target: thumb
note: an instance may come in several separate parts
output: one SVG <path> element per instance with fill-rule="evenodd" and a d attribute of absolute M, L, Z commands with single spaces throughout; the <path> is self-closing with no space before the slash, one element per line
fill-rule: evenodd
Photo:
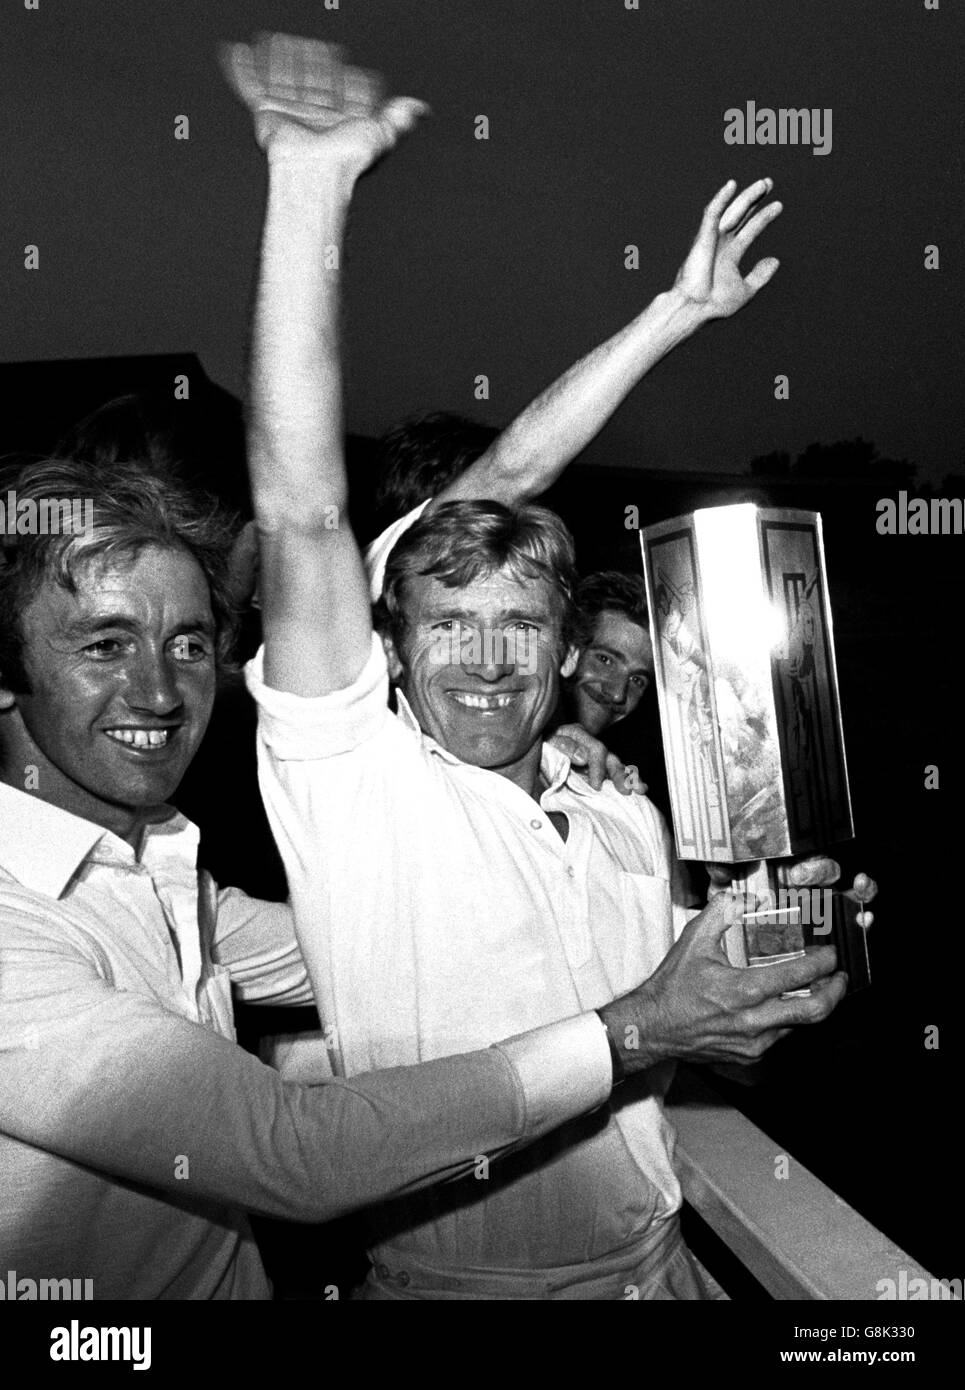
<path fill-rule="evenodd" d="M 413 129 L 420 120 L 430 113 L 430 108 L 427 103 L 414 98 L 398 97 L 387 102 L 379 114 L 380 121 L 389 127 L 396 136 Z"/>
<path fill-rule="evenodd" d="M 690 933 L 693 939 L 709 949 L 716 946 L 727 931 L 741 921 L 745 906 L 743 896 L 731 891 L 716 894 L 707 907 L 689 922 L 685 931 Z"/>
<path fill-rule="evenodd" d="M 761 289 L 773 278 L 780 266 L 779 259 L 772 257 L 767 257 L 758 262 L 745 278 L 745 284 L 752 294 L 756 294 Z"/>

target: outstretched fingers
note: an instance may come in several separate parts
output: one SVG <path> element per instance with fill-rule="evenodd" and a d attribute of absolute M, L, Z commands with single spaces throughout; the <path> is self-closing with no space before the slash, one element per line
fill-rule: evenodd
<path fill-rule="evenodd" d="M 234 43 L 223 44 L 219 52 L 220 63 L 231 88 L 255 114 L 274 112 L 315 128 L 324 128 L 342 119 L 375 119 L 381 124 L 387 148 L 430 110 L 424 102 L 402 96 L 386 103 L 382 81 L 379 74 L 343 63 L 343 50 L 335 45 L 284 34 L 260 34 L 252 44 Z"/>
<path fill-rule="evenodd" d="M 728 232 L 737 229 L 746 215 L 757 201 L 773 188 L 773 179 L 763 178 L 752 184 L 735 198 L 721 215 L 718 226 L 719 232 Z"/>
<path fill-rule="evenodd" d="M 366 69 L 347 67 L 344 72 L 344 112 L 346 116 L 366 117 L 377 111 L 384 101 L 384 87 L 380 74 Z"/>
<path fill-rule="evenodd" d="M 703 244 L 711 247 L 715 245 L 721 216 L 734 192 L 736 185 L 732 178 L 725 184 L 705 207 L 697 233 L 692 247 L 697 247 Z"/>
<path fill-rule="evenodd" d="M 768 204 L 746 220 L 734 236 L 733 243 L 738 253 L 738 259 L 762 231 L 779 216 L 783 210 L 783 205 L 779 200 Z"/>
<path fill-rule="evenodd" d="M 228 84 L 244 104 L 250 108 L 256 107 L 265 90 L 256 68 L 254 50 L 250 45 L 243 43 L 225 43 L 219 46 L 218 55 L 221 67 Z"/>
<path fill-rule="evenodd" d="M 287 100 L 304 100 L 312 104 L 338 105 L 343 96 L 343 51 L 340 46 L 302 37 L 276 33 L 260 35 L 256 48 L 256 65 L 266 88 L 274 94 Z"/>
<path fill-rule="evenodd" d="M 751 294 L 755 294 L 771 280 L 779 268 L 781 262 L 776 258 L 771 257 L 760 260 L 744 278 L 744 283 Z"/>

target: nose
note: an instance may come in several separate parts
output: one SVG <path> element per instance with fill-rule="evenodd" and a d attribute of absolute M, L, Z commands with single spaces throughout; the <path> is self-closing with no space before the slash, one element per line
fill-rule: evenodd
<path fill-rule="evenodd" d="M 482 659 L 478 662 L 469 663 L 467 667 L 476 677 L 488 683 L 495 683 L 507 676 L 511 676 L 515 669 L 515 665 L 512 661 L 504 660 L 496 660 L 494 656 Z"/>
<path fill-rule="evenodd" d="M 499 628 L 487 628 L 476 634 L 475 639 L 465 650 L 464 665 L 478 678 L 488 683 L 494 683 L 514 673 L 516 666 L 514 645 Z"/>
<path fill-rule="evenodd" d="M 182 704 L 182 695 L 178 687 L 174 665 L 161 653 L 142 652 L 129 668 L 125 697 L 130 708 L 161 716 L 170 714 Z"/>
<path fill-rule="evenodd" d="M 625 677 L 613 677 L 604 684 L 604 692 L 608 700 L 615 705 L 622 705 L 626 702 L 627 688 L 627 681 Z"/>

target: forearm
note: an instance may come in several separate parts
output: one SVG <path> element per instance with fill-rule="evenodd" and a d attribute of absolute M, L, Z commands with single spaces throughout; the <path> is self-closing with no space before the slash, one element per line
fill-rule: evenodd
<path fill-rule="evenodd" d="M 270 527 L 279 518 L 310 523 L 313 513 L 323 519 L 325 507 L 344 507 L 347 492 L 344 464 L 338 330 L 342 241 L 354 180 L 333 161 L 269 160 L 269 183 L 253 329 L 249 432 L 249 456 L 256 516 Z"/>
<path fill-rule="evenodd" d="M 269 188 L 254 325 L 249 440 L 249 459 L 261 557 L 261 595 L 268 681 L 280 688 L 310 696 L 349 685 L 364 664 L 370 645 L 371 615 L 365 575 L 347 515 L 338 334 L 340 268 L 344 227 L 356 176 L 334 157 L 269 161 Z"/>
<path fill-rule="evenodd" d="M 216 927 L 211 949 L 214 962 L 228 969 L 234 993 L 245 1003 L 261 1003 L 279 1006 L 311 1006 L 315 1002 L 306 966 L 295 935 L 292 911 L 289 904 L 256 900 L 235 888 L 221 890 L 216 899 Z"/>
<path fill-rule="evenodd" d="M 273 1071 L 225 1039 L 169 1013 L 138 995 L 93 985 L 74 997 L 56 1024 L 46 1018 L 39 1049 L 11 1048 L 0 1053 L 0 1132 L 89 1168 L 173 1197 L 244 1208 L 263 1215 L 317 1222 L 468 1172 L 478 1156 L 495 1154 L 530 1140 L 605 1099 L 608 1088 L 590 1018 L 576 1019 L 481 1052 L 310 1086 L 287 1085 Z M 190 1164 L 187 1183 L 179 1156 Z"/>
<path fill-rule="evenodd" d="M 469 487 L 474 471 L 479 482 L 489 483 L 489 495 L 512 504 L 541 494 L 558 478 L 570 461 L 589 444 L 636 384 L 658 362 L 707 320 L 704 311 L 676 289 L 657 296 L 639 316 L 600 346 L 581 359 L 530 404 L 464 476 Z M 457 495 L 458 483 L 450 495 Z"/>

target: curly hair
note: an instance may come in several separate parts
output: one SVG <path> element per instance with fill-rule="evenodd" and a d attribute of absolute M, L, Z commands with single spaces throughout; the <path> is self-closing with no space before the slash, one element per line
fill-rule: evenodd
<path fill-rule="evenodd" d="M 0 533 L 0 678 L 6 688 L 17 693 L 30 693 L 24 657 L 23 612 L 48 579 L 75 594 L 79 570 L 90 562 L 134 557 L 149 545 L 185 551 L 197 561 L 208 583 L 217 636 L 217 657 L 222 664 L 229 660 L 238 617 L 228 584 L 228 559 L 237 523 L 216 500 L 141 462 L 114 462 L 101 466 L 64 458 L 0 466 L 0 503 L 15 496 L 17 519 L 8 515 Z M 43 524 L 23 523 L 23 517 L 43 518 Z"/>
<path fill-rule="evenodd" d="M 413 524 L 398 541 L 387 560 L 382 595 L 375 608 L 376 626 L 399 645 L 405 633 L 404 592 L 408 580 L 418 575 L 432 577 L 451 588 L 460 588 L 497 572 L 505 572 L 517 580 L 543 579 L 550 587 L 559 603 L 561 642 L 564 651 L 574 637 L 576 571 L 572 536 L 560 518 L 546 507 L 528 505 L 513 509 L 494 501 L 466 500 L 443 503 Z"/>

